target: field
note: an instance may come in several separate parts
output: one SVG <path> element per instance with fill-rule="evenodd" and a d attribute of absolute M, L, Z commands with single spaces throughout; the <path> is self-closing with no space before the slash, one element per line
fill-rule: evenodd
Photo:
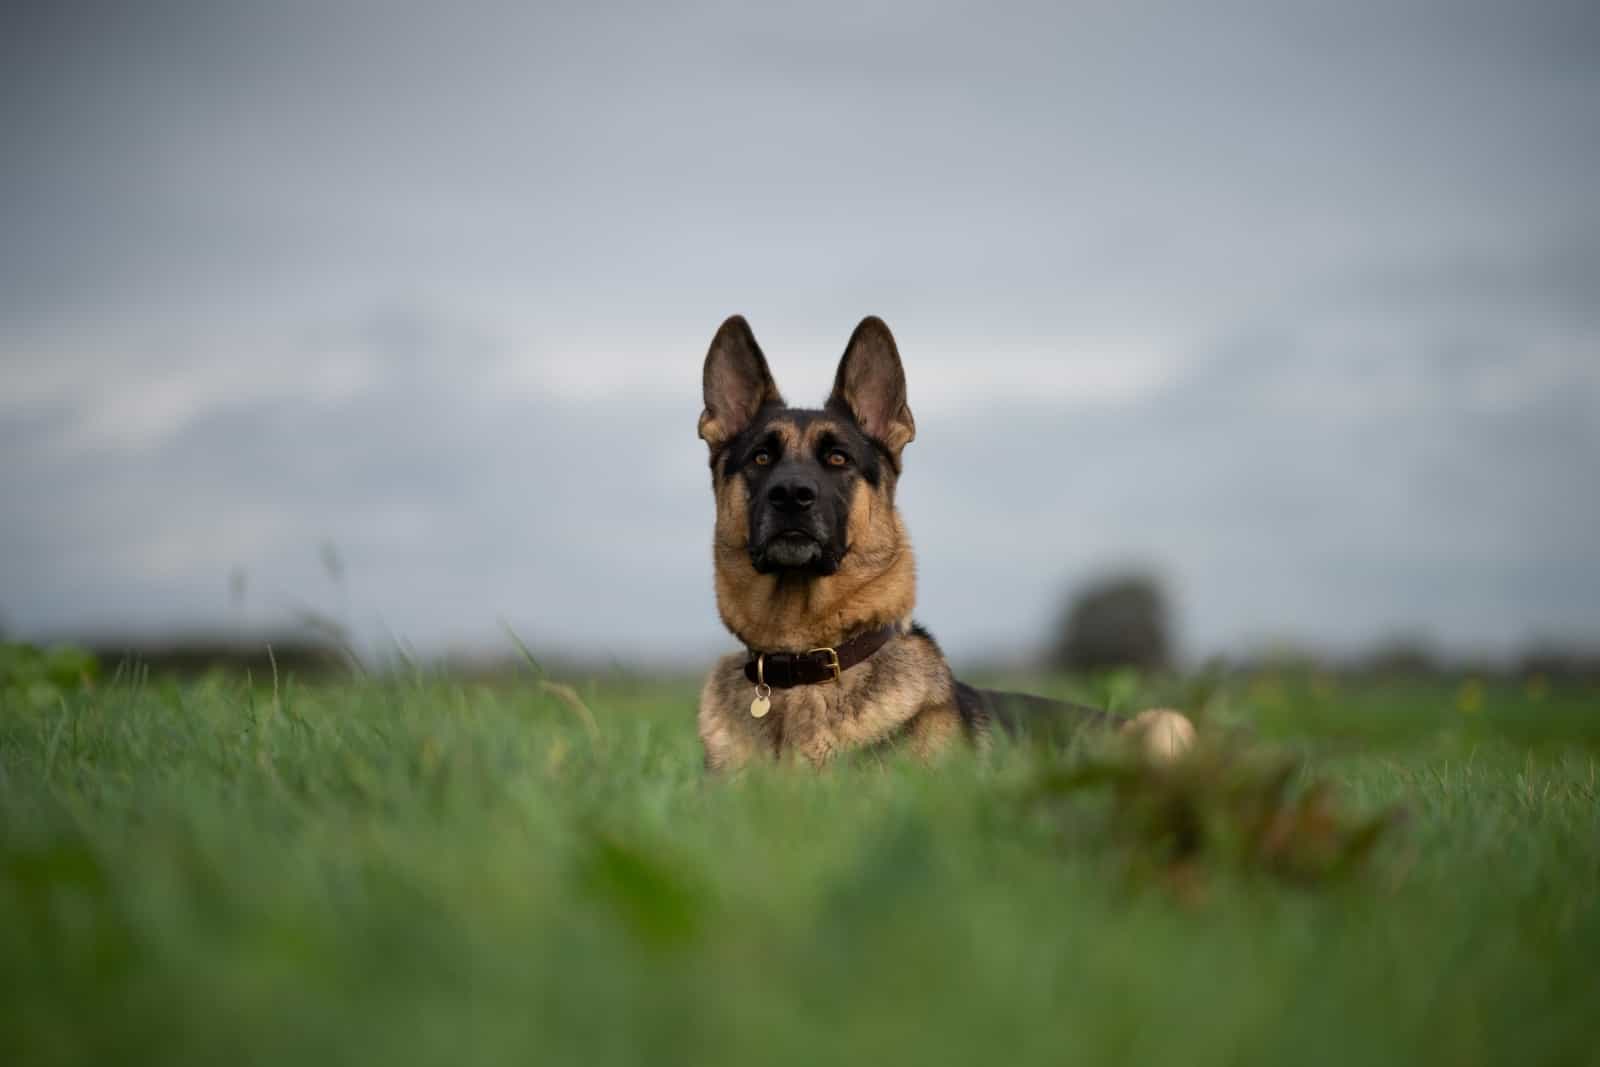
<path fill-rule="evenodd" d="M 695 684 L 615 675 L 552 689 L 532 677 L 486 684 L 415 671 L 340 682 L 214 676 L 179 683 L 124 669 L 120 677 L 56 694 L 12 687 L 0 702 L 0 1063 L 56 1063 L 1007 1063 L 1358 1064 L 1600 1063 L 1600 694 L 1591 685 L 1460 680 L 1352 682 L 1288 671 L 1190 687 L 1212 733 L 1278 767 L 1299 760 L 1284 795 L 1318 797 L 1299 810 L 1382 831 L 1346 863 L 1289 871 L 1244 837 L 1212 828 L 1208 845 L 1175 863 L 1173 841 L 1129 815 L 1163 786 L 1155 775 L 1113 788 L 1051 789 L 1085 768 L 1128 766 L 1089 745 L 1061 757 L 1010 746 L 931 769 L 873 758 L 816 775 L 767 769 L 724 782 L 704 778 L 692 725 Z M 1044 678 L 1034 688 L 1093 699 L 1097 687 Z M 1208 804 L 1204 775 L 1188 785 L 1199 809 Z"/>

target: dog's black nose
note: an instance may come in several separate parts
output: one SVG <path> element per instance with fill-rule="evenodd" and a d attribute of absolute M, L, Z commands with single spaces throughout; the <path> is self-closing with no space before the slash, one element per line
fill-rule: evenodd
<path fill-rule="evenodd" d="M 801 477 L 792 477 L 778 481 L 769 487 L 767 497 L 769 504 L 775 509 L 784 513 L 796 513 L 807 510 L 815 503 L 817 495 L 817 487 L 815 482 Z"/>

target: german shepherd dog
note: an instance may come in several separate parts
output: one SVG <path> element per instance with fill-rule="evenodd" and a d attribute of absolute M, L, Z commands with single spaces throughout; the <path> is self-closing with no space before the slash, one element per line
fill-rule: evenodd
<path fill-rule="evenodd" d="M 705 358 L 699 436 L 708 444 L 716 509 L 714 544 L 715 591 L 721 620 L 747 651 L 721 658 L 704 684 L 697 717 L 708 770 L 731 770 L 761 757 L 822 766 L 841 754 L 900 745 L 927 760 L 962 742 L 985 746 L 995 727 L 1030 734 L 1070 732 L 1090 723 L 1113 725 L 1142 734 L 1152 756 L 1172 756 L 1190 744 L 1194 729 L 1180 713 L 1156 709 L 1124 723 L 1093 709 L 1015 694 L 978 690 L 957 681 L 932 635 L 911 620 L 915 601 L 915 562 L 904 523 L 894 504 L 904 448 L 916 437 L 903 369 L 893 337 L 882 320 L 869 316 L 854 331 L 839 364 L 831 393 L 820 411 L 786 406 L 746 320 L 736 315 L 721 324 Z"/>

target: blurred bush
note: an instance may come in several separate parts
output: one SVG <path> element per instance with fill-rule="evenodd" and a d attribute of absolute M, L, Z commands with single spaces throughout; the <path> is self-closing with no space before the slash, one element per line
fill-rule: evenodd
<path fill-rule="evenodd" d="M 1336 802 L 1334 781 L 1311 774 L 1303 757 L 1288 753 L 1275 753 L 1239 736 L 1213 735 L 1179 761 L 1164 764 L 1114 748 L 1085 758 L 1051 752 L 1023 793 L 1027 801 L 1054 811 L 1069 839 L 1084 829 L 1076 824 L 1097 815 L 1072 802 L 1079 794 L 1107 790 L 1112 800 L 1105 828 L 1127 850 L 1131 873 L 1155 873 L 1182 896 L 1197 899 L 1209 875 L 1227 867 L 1245 873 L 1262 872 L 1307 885 L 1345 876 L 1363 865 L 1385 833 L 1400 822 L 1403 811 L 1393 806 L 1373 813 L 1353 814 Z"/>
<path fill-rule="evenodd" d="M 1113 575 L 1085 587 L 1070 601 L 1050 652 L 1050 666 L 1074 672 L 1097 671 L 1120 667 L 1132 667 L 1144 671 L 1162 671 L 1170 666 L 1172 653 L 1168 604 L 1157 580 L 1146 574 Z"/>

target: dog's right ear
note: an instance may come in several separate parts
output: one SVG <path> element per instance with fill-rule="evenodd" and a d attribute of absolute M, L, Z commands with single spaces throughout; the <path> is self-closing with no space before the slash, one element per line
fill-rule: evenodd
<path fill-rule="evenodd" d="M 747 322 L 742 316 L 734 315 L 723 322 L 712 341 L 704 364 L 703 377 L 704 409 L 699 419 L 698 434 L 715 453 L 746 428 L 765 405 L 784 403 Z"/>

